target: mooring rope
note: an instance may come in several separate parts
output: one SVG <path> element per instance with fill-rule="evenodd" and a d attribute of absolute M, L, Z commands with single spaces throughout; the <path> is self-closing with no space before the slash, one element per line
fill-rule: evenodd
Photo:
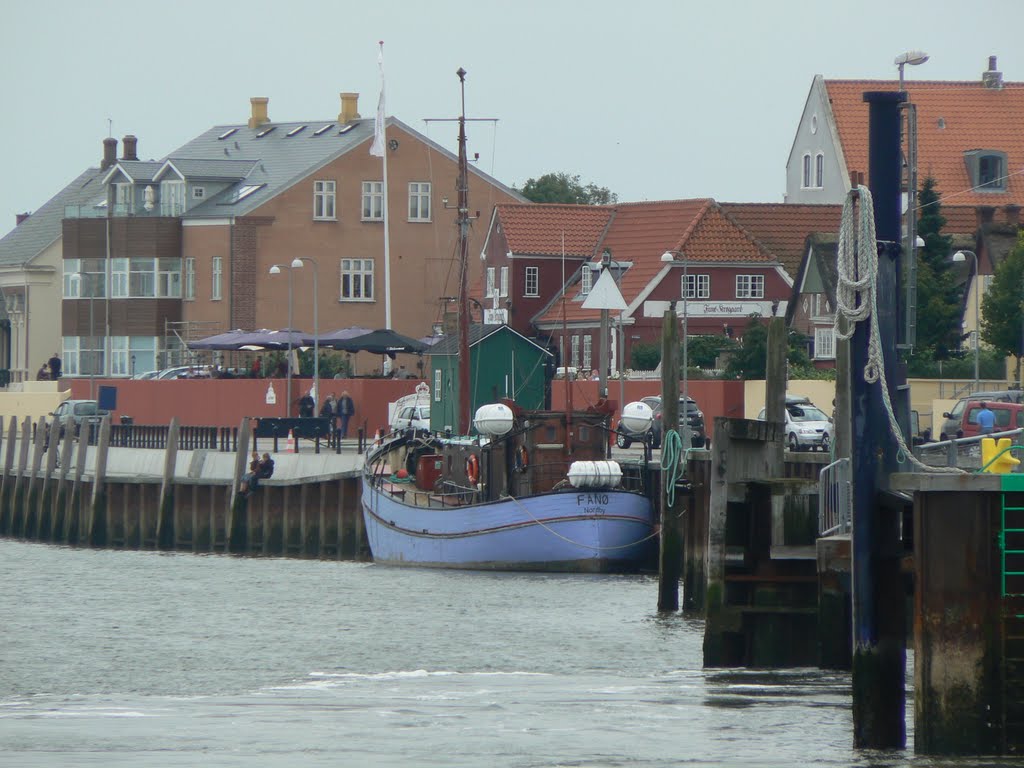
<path fill-rule="evenodd" d="M 868 355 L 863 374 L 865 382 L 879 384 L 891 431 L 899 447 L 899 453 L 920 470 L 932 472 L 966 474 L 964 470 L 954 467 L 928 465 L 918 459 L 907 445 L 895 416 L 889 393 L 877 315 L 877 295 L 878 257 L 872 195 L 867 187 L 859 186 L 848 194 L 843 207 L 837 257 L 836 317 L 834 323 L 835 338 L 849 339 L 853 336 L 857 323 L 867 320 L 869 324 Z M 854 201 L 859 196 L 859 221 L 854 221 Z M 848 324 L 845 332 L 840 319 L 844 317 Z"/>
<path fill-rule="evenodd" d="M 666 503 L 670 508 L 674 506 L 676 482 L 680 473 L 680 455 L 682 448 L 682 440 L 676 429 L 668 429 L 663 437 L 660 465 L 663 472 L 663 482 L 665 486 Z"/>

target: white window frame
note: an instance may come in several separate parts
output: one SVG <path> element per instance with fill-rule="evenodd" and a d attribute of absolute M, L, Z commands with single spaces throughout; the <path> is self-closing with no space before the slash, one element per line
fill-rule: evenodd
<path fill-rule="evenodd" d="M 539 267 L 535 266 L 526 266 L 524 274 L 524 297 L 539 297 Z"/>
<path fill-rule="evenodd" d="M 814 353 L 815 359 L 835 359 L 835 350 L 834 327 L 815 328 Z"/>
<path fill-rule="evenodd" d="M 430 222 L 432 214 L 431 205 L 431 184 L 427 182 L 409 182 L 408 187 L 408 222 Z"/>
<path fill-rule="evenodd" d="M 184 180 L 168 180 L 160 182 L 160 210 L 162 216 L 179 216 L 183 214 L 186 208 L 185 203 L 186 185 Z"/>
<path fill-rule="evenodd" d="M 438 368 L 434 372 L 434 402 L 441 402 L 442 384 L 442 369 Z"/>
<path fill-rule="evenodd" d="M 211 300 L 216 301 L 222 300 L 222 296 L 223 262 L 222 257 L 216 256 L 211 258 Z"/>
<path fill-rule="evenodd" d="M 192 188 L 192 194 L 191 196 L 193 200 L 201 200 L 205 199 L 205 187 L 200 186 L 196 186 Z"/>
<path fill-rule="evenodd" d="M 681 276 L 680 292 L 683 299 L 706 299 L 710 297 L 710 274 L 688 274 Z"/>
<path fill-rule="evenodd" d="M 500 283 L 499 296 L 503 298 L 508 297 L 509 287 L 509 266 L 502 266 L 500 273 Z"/>
<path fill-rule="evenodd" d="M 362 192 L 361 197 L 361 221 L 383 221 L 384 216 L 383 211 L 383 181 L 363 181 L 361 185 Z"/>
<path fill-rule="evenodd" d="M 591 292 L 593 283 L 593 271 L 591 268 L 589 263 L 583 265 L 581 275 L 580 294 L 586 296 Z"/>
<path fill-rule="evenodd" d="M 801 186 L 804 190 L 810 188 L 811 182 L 811 155 L 808 153 L 804 153 L 802 160 L 802 171 Z"/>
<path fill-rule="evenodd" d="M 375 265 L 373 259 L 349 258 L 342 258 L 339 263 L 340 272 L 339 287 L 339 302 L 375 302 Z"/>
<path fill-rule="evenodd" d="M 820 152 L 815 155 L 815 165 L 814 169 L 815 177 L 815 188 L 819 189 L 823 188 L 824 160 L 824 154 Z"/>
<path fill-rule="evenodd" d="M 129 281 L 129 266 L 130 260 L 124 257 L 112 258 L 110 270 L 111 274 L 111 298 L 130 298 Z"/>
<path fill-rule="evenodd" d="M 156 263 L 156 271 L 155 294 L 157 298 L 182 298 L 182 266 L 180 258 L 157 258 Z"/>
<path fill-rule="evenodd" d="M 747 275 L 736 275 L 736 279 L 735 283 L 737 299 L 760 299 L 764 298 L 764 287 L 765 279 L 763 274 L 751 274 Z"/>
<path fill-rule="evenodd" d="M 580 337 L 579 335 L 573 335 L 571 338 L 571 359 L 570 366 L 579 370 Z"/>
<path fill-rule="evenodd" d="M 493 267 L 488 267 L 486 271 L 485 290 L 484 297 L 490 299 L 494 293 L 495 285 L 496 269 Z"/>
<path fill-rule="evenodd" d="M 321 221 L 336 221 L 336 182 L 332 180 L 314 180 L 314 202 L 313 219 Z"/>
<path fill-rule="evenodd" d="M 188 257 L 184 259 L 184 284 L 183 288 L 184 292 L 183 298 L 186 300 L 193 300 L 197 297 L 195 291 L 196 285 L 196 281 L 195 265 L 196 259 L 193 257 Z"/>
<path fill-rule="evenodd" d="M 592 335 L 588 334 L 582 337 L 583 341 L 582 364 L 582 368 L 588 376 L 593 367 L 592 364 L 592 344 L 593 340 Z"/>

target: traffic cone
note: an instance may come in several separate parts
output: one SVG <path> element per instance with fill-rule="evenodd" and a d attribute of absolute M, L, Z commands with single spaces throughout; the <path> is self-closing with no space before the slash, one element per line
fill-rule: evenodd
<path fill-rule="evenodd" d="M 286 440 L 285 447 L 285 453 L 296 453 L 296 441 L 294 437 L 293 430 L 290 429 Z"/>

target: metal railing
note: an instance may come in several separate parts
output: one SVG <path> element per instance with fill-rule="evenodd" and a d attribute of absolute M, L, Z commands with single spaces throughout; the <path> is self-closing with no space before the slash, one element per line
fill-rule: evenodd
<path fill-rule="evenodd" d="M 979 469 L 981 465 L 980 443 L 983 437 L 998 438 L 1010 438 L 1014 444 L 1024 444 L 1024 429 L 1019 428 L 985 435 L 980 435 L 921 444 L 914 447 L 914 455 L 924 463 L 933 466 L 960 467 L 966 469 Z"/>
<path fill-rule="evenodd" d="M 841 458 L 824 467 L 819 473 L 819 510 L 818 517 L 819 537 L 850 533 L 851 528 L 852 512 L 852 499 L 851 484 L 852 474 L 850 458 Z"/>

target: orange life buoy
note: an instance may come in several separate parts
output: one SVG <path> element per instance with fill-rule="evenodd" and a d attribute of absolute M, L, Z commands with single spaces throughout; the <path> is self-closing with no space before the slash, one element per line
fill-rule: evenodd
<path fill-rule="evenodd" d="M 517 469 L 520 471 L 525 471 L 529 465 L 529 458 L 527 449 L 525 445 L 520 445 L 517 450 L 516 455 L 516 459 Z"/>
<path fill-rule="evenodd" d="M 476 484 L 479 479 L 479 461 L 476 455 L 470 455 L 466 461 L 466 472 L 468 480 L 472 484 Z"/>

